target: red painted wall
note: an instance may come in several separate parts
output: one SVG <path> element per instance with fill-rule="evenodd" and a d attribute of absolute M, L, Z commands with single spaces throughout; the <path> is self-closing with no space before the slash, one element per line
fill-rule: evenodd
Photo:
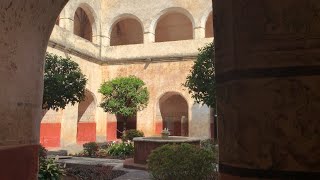
<path fill-rule="evenodd" d="M 107 125 L 107 141 L 112 141 L 117 140 L 117 132 L 116 134 L 117 130 L 116 132 L 117 128 L 117 122 L 108 122 Z"/>
<path fill-rule="evenodd" d="M 40 143 L 47 148 L 51 148 L 60 147 L 61 126 L 61 124 L 59 123 L 41 123 L 40 134 Z"/>
<path fill-rule="evenodd" d="M 77 143 L 79 144 L 83 144 L 89 142 L 95 142 L 96 140 L 96 123 L 86 123 L 80 122 L 79 124 L 78 122 L 77 135 Z"/>

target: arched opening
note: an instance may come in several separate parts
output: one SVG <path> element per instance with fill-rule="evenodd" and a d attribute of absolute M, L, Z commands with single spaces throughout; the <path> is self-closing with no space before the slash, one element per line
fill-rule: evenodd
<path fill-rule="evenodd" d="M 74 17 L 74 34 L 83 38 L 87 40 L 92 42 L 92 34 L 93 36 L 92 29 L 92 22 L 90 22 L 90 20 L 86 12 L 80 6 L 76 11 Z"/>
<path fill-rule="evenodd" d="M 128 19 L 124 19 L 114 24 L 112 29 L 110 43 L 111 46 L 123 45 L 134 44 L 142 44 L 143 42 L 143 29 L 140 22 L 139 21 L 135 19 L 130 18 Z"/>
<path fill-rule="evenodd" d="M 40 128 L 40 143 L 45 147 L 49 149 L 52 148 L 56 148 L 60 147 L 61 129 L 61 122 L 63 114 L 63 110 L 56 111 L 54 110 L 43 110 L 42 113 L 42 118 Z"/>
<path fill-rule="evenodd" d="M 88 142 L 96 141 L 96 126 L 95 119 L 96 103 L 94 97 L 92 93 L 88 91 L 87 90 L 85 94 L 86 96 L 84 100 L 85 101 L 80 102 L 78 106 L 78 118 L 77 137 L 77 142 L 78 144 L 82 144 Z"/>
<path fill-rule="evenodd" d="M 207 22 L 206 20 L 205 33 L 205 37 L 207 38 L 214 37 L 213 22 L 213 16 L 212 11 L 208 17 Z"/>
<path fill-rule="evenodd" d="M 174 12 L 170 12 L 161 16 L 156 26 L 155 35 L 155 42 L 175 41 L 193 39 L 193 25 L 190 19 L 185 15 L 181 13 Z"/>
<path fill-rule="evenodd" d="M 169 92 L 162 96 L 159 101 L 160 113 L 161 113 L 162 123 L 163 128 L 168 128 L 172 136 L 188 136 L 188 105 L 186 100 L 181 95 L 177 93 Z"/>

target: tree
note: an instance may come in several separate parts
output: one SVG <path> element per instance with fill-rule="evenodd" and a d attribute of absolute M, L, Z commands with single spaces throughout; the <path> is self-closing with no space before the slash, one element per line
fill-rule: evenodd
<path fill-rule="evenodd" d="M 117 115 L 121 115 L 124 119 L 123 126 L 126 131 L 126 125 L 128 118 L 132 117 L 139 111 L 143 110 L 147 106 L 149 99 L 149 93 L 146 87 L 144 82 L 140 79 L 134 76 L 130 76 L 128 77 L 119 77 L 109 81 L 103 83 L 98 91 L 103 95 L 103 100 L 100 105 L 104 110 L 106 112 Z"/>
<path fill-rule="evenodd" d="M 53 54 L 47 53 L 45 61 L 44 86 L 44 91 L 42 108 L 47 110 L 51 109 L 58 110 L 59 108 L 64 109 L 67 104 L 70 103 L 73 105 L 77 102 L 84 100 L 85 96 L 85 87 L 87 80 L 81 71 L 78 64 L 74 62 L 69 58 L 65 58 Z"/>
<path fill-rule="evenodd" d="M 190 69 L 190 73 L 187 77 L 187 79 L 183 86 L 187 87 L 190 93 L 197 103 L 201 103 L 213 108 L 217 107 L 216 106 L 216 94 L 215 71 L 215 60 L 213 55 L 214 53 L 214 43 L 210 43 L 205 46 L 199 49 L 199 53 L 195 62 L 191 70 Z"/>

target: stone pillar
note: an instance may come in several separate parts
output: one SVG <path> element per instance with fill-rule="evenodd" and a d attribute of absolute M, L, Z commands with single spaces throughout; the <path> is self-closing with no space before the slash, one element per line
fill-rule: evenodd
<path fill-rule="evenodd" d="M 203 27 L 197 27 L 195 28 L 194 29 L 194 39 L 200 39 L 205 38 L 205 28 Z"/>
<path fill-rule="evenodd" d="M 155 42 L 155 34 L 150 32 L 145 32 L 144 35 L 144 44 L 153 43 Z"/>
<path fill-rule="evenodd" d="M 60 16 L 59 26 L 71 32 L 75 31 L 74 30 L 74 21 L 72 17 L 62 17 Z"/>
<path fill-rule="evenodd" d="M 66 2 L 65 0 L 48 1 L 30 0 L 1 0 L 0 3 L 0 33 L 0 82 L 1 82 L 0 95 L 0 179 L 37 179 L 39 138 L 41 113 L 43 82 L 43 74 L 44 56 L 49 37 L 59 13 Z"/>
<path fill-rule="evenodd" d="M 96 141 L 99 142 L 105 142 L 107 138 L 106 135 L 107 135 L 107 131 L 106 127 L 107 129 L 106 123 L 107 125 L 107 118 L 106 114 L 103 110 L 102 108 L 98 108 L 98 110 L 96 110 L 97 114 L 96 115 Z"/>
<path fill-rule="evenodd" d="M 73 6 L 72 8 L 72 3 L 68 3 L 63 10 L 60 15 L 60 19 L 59 26 L 71 32 L 74 32 L 74 15 L 75 11 Z"/>
<path fill-rule="evenodd" d="M 117 140 L 117 120 L 115 115 L 107 113 L 107 121 L 106 130 L 107 128 L 106 133 L 107 133 L 106 135 L 107 141 L 112 141 Z"/>
<path fill-rule="evenodd" d="M 101 35 L 97 37 L 101 40 L 100 41 L 101 46 L 107 47 L 110 46 L 110 37 L 102 35 Z"/>
<path fill-rule="evenodd" d="M 198 103 L 194 103 L 189 109 L 189 110 L 191 113 L 191 120 L 189 120 L 189 136 L 194 137 L 198 137 L 202 139 L 206 139 L 210 138 L 210 109 L 208 106 L 199 104 Z"/>
<path fill-rule="evenodd" d="M 320 110 L 320 55 L 320 1 L 312 0 L 266 0 L 262 1 L 252 0 L 241 1 L 237 0 L 215 0 L 216 9 L 215 34 L 218 111 L 219 141 L 219 161 L 220 180 L 305 179 L 320 179 L 320 130 Z"/>
<path fill-rule="evenodd" d="M 70 104 L 68 104 L 65 109 L 64 111 L 62 120 L 61 125 L 61 147 L 63 148 L 68 148 L 69 152 L 70 151 L 69 153 L 73 153 L 72 146 L 75 146 L 77 143 L 77 137 L 78 117 L 78 104 L 73 105 L 73 106 Z M 69 148 L 67 147 L 71 147 L 71 148 Z"/>

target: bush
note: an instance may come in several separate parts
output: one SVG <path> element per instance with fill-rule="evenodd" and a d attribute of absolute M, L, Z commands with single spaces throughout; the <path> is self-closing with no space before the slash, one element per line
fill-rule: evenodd
<path fill-rule="evenodd" d="M 99 149 L 108 149 L 110 146 L 112 142 L 106 142 L 102 143 L 98 143 Z"/>
<path fill-rule="evenodd" d="M 52 159 L 40 158 L 39 165 L 40 166 L 39 169 L 38 180 L 56 180 L 60 179 L 63 174 L 64 176 L 64 171 L 60 165 L 54 162 L 54 159 Z"/>
<path fill-rule="evenodd" d="M 216 152 L 218 151 L 217 144 L 214 140 L 215 139 L 205 139 L 207 140 L 203 140 L 200 142 L 201 148 L 209 150 L 214 151 L 215 154 L 219 154 Z"/>
<path fill-rule="evenodd" d="M 142 131 L 133 129 L 131 129 L 126 131 L 125 131 L 122 137 L 123 142 L 124 141 L 128 141 L 128 140 L 132 141 L 134 139 L 132 138 L 139 137 L 144 137 L 144 133 Z"/>
<path fill-rule="evenodd" d="M 100 148 L 96 154 L 96 157 L 103 158 L 109 157 L 108 151 L 109 150 Z"/>
<path fill-rule="evenodd" d="M 91 142 L 83 144 L 84 151 L 88 153 L 89 156 L 95 156 L 98 151 L 99 147 L 97 143 L 95 142 Z"/>
<path fill-rule="evenodd" d="M 128 142 L 123 142 L 121 143 L 114 143 L 109 147 L 108 152 L 111 156 L 119 158 L 125 158 L 129 156 L 132 156 L 134 151 L 134 147 L 132 143 Z"/>
<path fill-rule="evenodd" d="M 189 144 L 183 144 L 179 145 L 173 144 L 174 145 L 167 144 L 156 149 L 151 153 L 148 159 L 148 167 L 151 172 L 151 176 L 155 179 L 160 180 L 166 180 L 170 179 L 181 180 L 198 180 L 213 179 L 212 175 L 216 168 L 216 160 L 214 152 L 205 149 L 199 148 Z"/>

